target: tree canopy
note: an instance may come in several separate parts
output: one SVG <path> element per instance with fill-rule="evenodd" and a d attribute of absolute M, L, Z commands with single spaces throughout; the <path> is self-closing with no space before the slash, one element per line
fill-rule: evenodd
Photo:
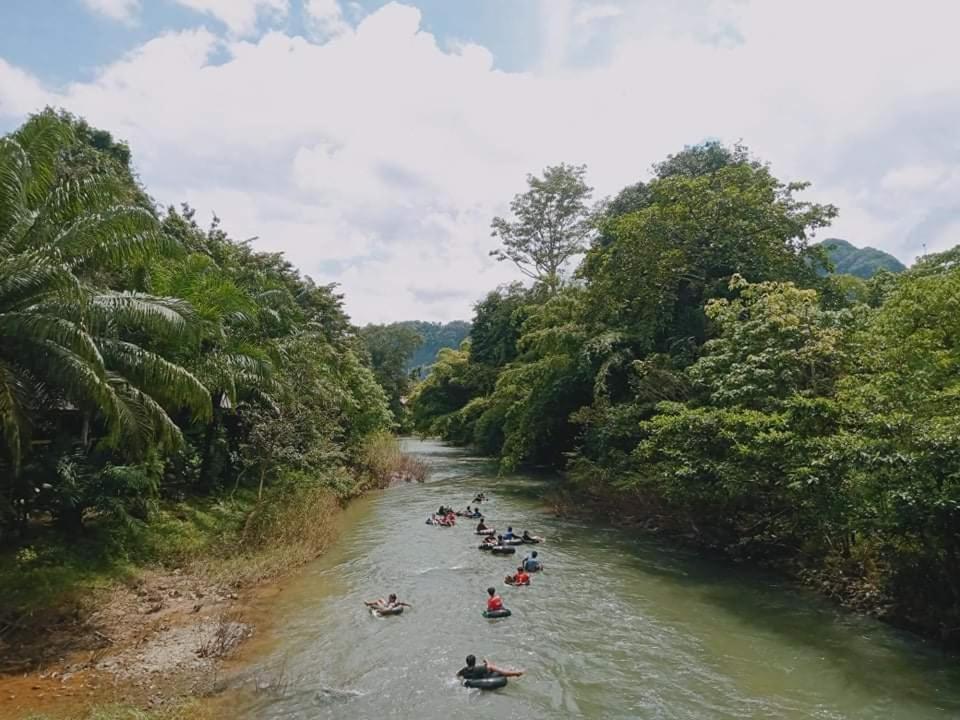
<path fill-rule="evenodd" d="M 19 533 L 30 518 L 48 514 L 65 527 L 76 529 L 91 519 L 114 517 L 146 521 L 152 501 L 185 493 L 215 493 L 250 482 L 261 491 L 288 471 L 307 471 L 317 478 L 342 476 L 332 470 L 356 459 L 364 438 L 391 425 L 387 396 L 368 363 L 366 349 L 342 309 L 342 300 L 333 287 L 317 286 L 277 254 L 261 253 L 230 239 L 216 221 L 208 230 L 198 227 L 192 209 L 155 208 L 133 174 L 129 147 L 68 113 L 47 111 L 31 117 L 22 127 L 0 139 L 0 519 L 0 542 Z M 335 491 L 348 494 L 357 488 L 340 484 Z"/>
<path fill-rule="evenodd" d="M 503 246 L 489 253 L 499 261 L 510 260 L 525 275 L 540 283 L 549 292 L 557 292 L 564 277 L 565 268 L 570 260 L 585 251 L 594 228 L 591 209 L 588 203 L 593 191 L 585 182 L 586 167 L 563 164 L 545 168 L 542 178 L 529 174 L 527 178 L 528 190 L 515 196 L 510 205 L 514 218 L 510 220 L 496 216 L 491 223 L 492 236 L 500 238 Z"/>
<path fill-rule="evenodd" d="M 836 207 L 803 199 L 806 183 L 780 180 L 744 147 L 710 143 L 686 148 L 654 166 L 652 175 L 621 190 L 595 217 L 597 231 L 570 283 L 547 282 L 535 271 L 533 288 L 500 288 L 476 304 L 471 343 L 438 358 L 439 371 L 412 393 L 415 427 L 497 456 L 505 470 L 526 464 L 564 468 L 574 488 L 615 509 L 739 558 L 748 557 L 817 576 L 849 593 L 868 586 L 893 617 L 960 642 L 960 556 L 955 529 L 960 521 L 960 437 L 953 408 L 958 391 L 960 249 L 925 257 L 905 273 L 875 252 L 861 252 L 839 241 L 813 242 L 837 214 Z M 531 237 L 540 215 L 511 229 L 510 238 Z M 542 186 L 533 186 L 517 208 L 536 207 Z M 840 269 L 865 276 L 830 272 L 832 259 Z M 861 260 L 881 266 L 861 273 Z"/>

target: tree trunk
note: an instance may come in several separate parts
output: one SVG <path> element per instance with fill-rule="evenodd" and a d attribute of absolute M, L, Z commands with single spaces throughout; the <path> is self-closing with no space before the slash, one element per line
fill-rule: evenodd
<path fill-rule="evenodd" d="M 90 412 L 84 412 L 82 416 L 81 435 L 81 446 L 85 452 L 89 450 L 90 444 Z"/>

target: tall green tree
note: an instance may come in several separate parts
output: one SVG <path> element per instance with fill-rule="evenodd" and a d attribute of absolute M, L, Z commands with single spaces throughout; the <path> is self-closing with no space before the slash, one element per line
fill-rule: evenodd
<path fill-rule="evenodd" d="M 709 299 L 726 295 L 728 279 L 737 272 L 751 281 L 792 280 L 808 286 L 817 285 L 816 268 L 823 254 L 808 247 L 809 235 L 829 223 L 836 213 L 835 207 L 807 202 L 795 197 L 807 184 L 781 182 L 759 163 L 735 163 L 702 175 L 677 174 L 653 181 L 647 186 L 649 201 L 644 208 L 611 221 L 606 230 L 613 238 L 608 244 L 595 246 L 586 257 L 579 273 L 589 283 L 590 309 L 594 321 L 609 327 L 630 328 L 639 352 L 677 350 L 704 342 L 708 334 L 703 308 Z"/>
<path fill-rule="evenodd" d="M 515 196 L 510 205 L 513 220 L 497 217 L 492 220 L 492 236 L 501 239 L 502 247 L 489 253 L 500 261 L 510 260 L 522 273 L 538 282 L 550 293 L 557 292 L 564 278 L 565 269 L 570 260 L 586 251 L 594 227 L 591 208 L 588 204 L 593 190 L 585 181 L 586 166 L 560 165 L 546 168 L 542 177 L 527 176 L 528 191 Z"/>
<path fill-rule="evenodd" d="M 126 188 L 122 180 L 105 170 L 81 176 L 62 167 L 63 152 L 74 140 L 69 126 L 50 112 L 36 116 L 14 134 L 0 140 L 0 394 L 0 420 L 9 457 L 16 467 L 29 434 L 30 416 L 44 405 L 70 403 L 102 420 L 113 442 L 129 442 L 145 436 L 174 442 L 179 432 L 163 408 L 189 407 L 201 418 L 209 413 L 209 395 L 196 377 L 132 341 L 139 331 L 169 336 L 185 332 L 192 319 L 191 307 L 179 300 L 130 292 L 105 291 L 91 284 L 99 267 L 140 262 L 153 253 L 172 249 L 149 211 L 125 203 Z"/>
<path fill-rule="evenodd" d="M 407 369 L 408 361 L 415 351 L 423 343 L 423 338 L 410 326 L 398 323 L 387 325 L 368 325 L 363 328 L 360 334 L 370 358 L 372 369 L 377 380 L 387 393 L 394 418 L 399 422 L 403 420 L 405 413 L 403 402 L 411 387 L 410 375 Z"/>
<path fill-rule="evenodd" d="M 143 458 L 153 447 L 172 448 L 182 443 L 182 433 L 170 414 L 186 411 L 198 420 L 210 416 L 210 398 L 206 388 L 193 374 L 151 349 L 145 338 L 182 338 L 194 321 L 193 309 L 181 300 L 103 287 L 104 279 L 122 275 L 125 268 L 144 263 L 153 255 L 174 250 L 176 246 L 163 235 L 152 212 L 134 203 L 129 179 L 117 174 L 109 164 L 98 164 L 94 158 L 77 164 L 77 140 L 70 122 L 49 111 L 35 116 L 16 132 L 0 139 L 0 423 L 5 458 L 10 469 L 0 487 L 5 516 L 14 502 L 32 496 L 29 478 L 17 478 L 33 431 L 45 417 L 76 418 L 74 441 L 84 453 L 95 443 L 111 447 L 128 459 Z"/>

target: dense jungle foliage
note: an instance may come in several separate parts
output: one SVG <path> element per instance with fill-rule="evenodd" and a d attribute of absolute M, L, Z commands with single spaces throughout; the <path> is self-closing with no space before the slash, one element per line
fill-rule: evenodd
<path fill-rule="evenodd" d="M 201 229 L 189 207 L 157 209 L 133 174 L 129 148 L 68 114 L 45 110 L 0 142 L 0 545 L 27 544 L 40 533 L 62 533 L 63 538 L 82 538 L 93 528 L 149 525 L 160 503 L 197 498 L 226 499 L 245 493 L 259 501 L 313 486 L 341 498 L 360 492 L 366 479 L 359 473 L 366 439 L 393 426 L 387 395 L 374 376 L 363 340 L 349 322 L 334 286 L 317 286 L 277 254 L 255 252 L 248 244 L 231 240 L 217 224 Z M 30 547 L 18 555 L 24 570 L 43 561 Z"/>
<path fill-rule="evenodd" d="M 882 270 L 868 280 L 831 272 L 828 255 L 810 239 L 836 215 L 835 207 L 802 201 L 803 183 L 781 181 L 743 148 L 710 143 L 686 149 L 654 167 L 653 178 L 628 187 L 611 200 L 591 206 L 582 167 L 552 167 L 515 201 L 516 221 L 494 220 L 493 231 L 511 242 L 499 255 L 541 272 L 533 286 L 497 288 L 476 305 L 471 336 L 459 349 L 440 350 L 431 375 L 413 392 L 412 415 L 417 429 L 497 455 L 506 470 L 522 464 L 564 468 L 579 491 L 603 500 L 620 515 L 638 518 L 739 558 L 751 558 L 802 573 L 813 572 L 823 585 L 888 617 L 956 642 L 960 639 L 960 325 L 960 249 L 926 257 L 900 276 Z M 575 272 L 564 275 L 561 254 L 572 248 L 584 250 Z"/>

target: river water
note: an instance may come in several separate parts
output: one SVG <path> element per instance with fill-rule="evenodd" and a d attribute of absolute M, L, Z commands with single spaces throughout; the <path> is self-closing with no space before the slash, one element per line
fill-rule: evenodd
<path fill-rule="evenodd" d="M 425 720 L 457 718 L 610 718 L 683 719 L 786 718 L 915 720 L 960 718 L 960 665 L 953 659 L 877 622 L 842 611 L 815 596 L 763 574 L 704 559 L 655 540 L 633 537 L 625 532 L 553 516 L 539 499 L 545 480 L 519 476 L 497 477 L 492 464 L 434 442 L 407 441 L 407 449 L 427 459 L 433 471 L 427 483 L 390 489 L 351 504 L 338 544 L 282 591 L 273 604 L 275 628 L 267 647 L 229 696 L 232 718 L 415 718 Z M 442 504 L 463 508 L 482 489 L 490 499 L 482 506 L 489 523 L 545 535 L 548 542 L 538 547 L 546 567 L 529 588 L 509 588 L 501 581 L 517 560 L 479 552 L 472 522 L 449 529 L 425 525 L 426 516 Z M 528 672 L 494 693 L 463 689 L 453 678 L 468 653 Z M 395 592 L 414 606 L 399 617 L 373 618 L 361 602 Z M 496 584 L 513 616 L 493 622 L 482 618 L 487 586 Z"/>

